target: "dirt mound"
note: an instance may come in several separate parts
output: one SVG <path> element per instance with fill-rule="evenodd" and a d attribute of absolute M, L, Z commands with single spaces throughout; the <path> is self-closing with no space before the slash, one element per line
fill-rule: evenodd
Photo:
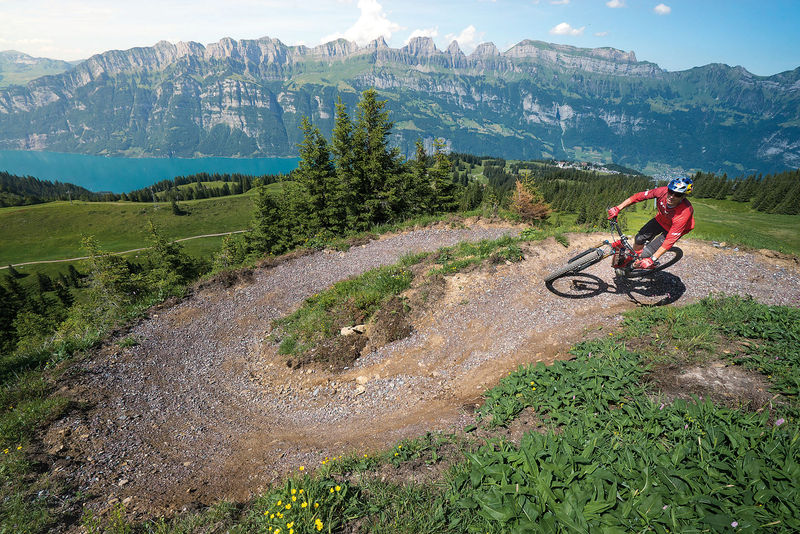
<path fill-rule="evenodd" d="M 253 270 L 251 278 L 199 287 L 190 298 L 161 310 L 128 331 L 140 344 L 122 347 L 114 340 L 75 368 L 63 391 L 79 407 L 52 425 L 44 440 L 51 471 L 94 497 L 89 505 L 97 510 L 119 501 L 136 514 L 162 514 L 227 498 L 245 498 L 301 465 L 312 470 L 324 457 L 381 450 L 401 439 L 469 425 L 480 394 L 518 365 L 560 358 L 571 344 L 592 335 L 604 335 L 617 327 L 621 312 L 642 304 L 689 303 L 714 292 L 749 294 L 766 303 L 800 305 L 800 275 L 796 267 L 776 264 L 756 253 L 718 249 L 693 240 L 681 240 L 686 255 L 680 263 L 649 280 L 621 284 L 605 261 L 592 267 L 557 293 L 540 282 L 545 274 L 578 251 L 603 239 L 596 235 L 571 235 L 569 250 L 552 239 L 523 246 L 525 261 L 487 265 L 467 273 L 427 279 L 380 313 L 366 335 L 343 343 L 343 352 L 360 357 L 342 361 L 336 370 L 310 364 L 290 366 L 268 338 L 271 322 L 290 313 L 306 298 L 338 281 L 378 266 L 394 263 L 403 255 L 518 232 L 519 228 L 475 221 L 398 233 L 353 246 L 347 251 L 319 251 Z"/>

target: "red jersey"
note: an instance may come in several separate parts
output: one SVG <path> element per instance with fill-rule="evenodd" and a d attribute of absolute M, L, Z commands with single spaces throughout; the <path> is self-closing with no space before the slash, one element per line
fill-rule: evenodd
<path fill-rule="evenodd" d="M 657 209 L 656 221 L 668 232 L 662 247 L 666 250 L 670 249 L 678 239 L 692 230 L 695 225 L 693 215 L 693 207 L 685 196 L 676 207 L 672 208 L 668 207 L 666 198 L 668 193 L 668 188 L 664 186 L 657 188 L 637 193 L 631 196 L 629 200 L 635 203 L 648 199 L 655 198 Z"/>

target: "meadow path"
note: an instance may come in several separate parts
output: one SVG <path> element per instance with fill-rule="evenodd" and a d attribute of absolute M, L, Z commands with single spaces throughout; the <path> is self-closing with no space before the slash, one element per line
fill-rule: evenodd
<path fill-rule="evenodd" d="M 800 269 L 794 259 L 755 251 L 721 250 L 701 241 L 681 240 L 685 259 L 650 281 L 616 282 L 607 261 L 591 267 L 585 274 L 548 289 L 541 278 L 576 251 L 597 243 L 599 235 L 570 235 L 569 251 L 552 239 L 523 245 L 525 259 L 519 263 L 492 265 L 446 277 L 439 295 L 425 308 L 412 313 L 413 334 L 362 356 L 351 368 L 336 372 L 315 365 L 292 370 L 267 337 L 272 321 L 296 309 L 303 300 L 335 282 L 396 261 L 409 252 L 430 251 L 462 241 L 489 239 L 520 231 L 518 227 L 468 220 L 465 229 L 440 225 L 384 236 L 344 252 L 320 251 L 257 269 L 228 288 L 218 285 L 197 288 L 188 299 L 152 310 L 149 315 L 76 365 L 60 392 L 83 405 L 53 424 L 44 439 L 52 472 L 97 498 L 89 505 L 99 509 L 120 501 L 136 514 L 166 514 L 224 499 L 244 499 L 301 466 L 310 471 L 326 457 L 380 450 L 429 431 L 458 429 L 471 422 L 482 393 L 518 365 L 564 357 L 568 346 L 588 336 L 604 335 L 617 327 L 623 312 L 639 305 L 687 304 L 715 292 L 750 295 L 769 304 L 800 305 Z M 136 346 L 120 346 L 123 338 L 136 339 Z"/>

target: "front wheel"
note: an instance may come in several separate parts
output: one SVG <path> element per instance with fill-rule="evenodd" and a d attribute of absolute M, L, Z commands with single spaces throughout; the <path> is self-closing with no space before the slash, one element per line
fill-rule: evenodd
<path fill-rule="evenodd" d="M 587 251 L 575 260 L 557 269 L 546 276 L 544 280 L 547 283 L 567 274 L 579 272 L 598 262 L 604 258 L 604 251 L 600 248 L 594 248 Z"/>
<path fill-rule="evenodd" d="M 642 277 L 664 269 L 673 265 L 679 261 L 683 256 L 683 250 L 677 247 L 672 247 L 661 256 L 657 265 L 652 269 L 631 269 L 627 276 L 629 278 L 633 278 Z"/>

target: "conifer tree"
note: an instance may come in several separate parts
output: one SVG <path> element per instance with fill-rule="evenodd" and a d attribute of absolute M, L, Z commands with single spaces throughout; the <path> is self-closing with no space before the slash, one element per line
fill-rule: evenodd
<path fill-rule="evenodd" d="M 385 109 L 386 101 L 378 101 L 376 90 L 370 89 L 363 92 L 359 102 L 354 137 L 355 154 L 357 163 L 354 183 L 358 196 L 363 200 L 362 208 L 355 221 L 355 229 L 364 230 L 375 224 L 385 222 L 396 216 L 403 199 L 402 182 L 396 180 L 400 165 L 399 150 L 388 148 L 388 137 L 394 124 L 389 120 L 389 112 Z"/>
<path fill-rule="evenodd" d="M 359 178 L 356 172 L 357 158 L 354 136 L 354 127 L 345 105 L 339 96 L 336 103 L 335 122 L 332 134 L 331 148 L 338 185 L 341 189 L 342 206 L 344 210 L 344 219 L 345 225 L 354 225 L 358 218 L 364 198 L 362 194 L 366 189 L 361 187 Z"/>
<path fill-rule="evenodd" d="M 434 202 L 435 211 L 442 212 L 448 212 L 456 210 L 458 206 L 458 200 L 456 196 L 457 184 L 453 181 L 452 170 L 452 163 L 445 152 L 445 144 L 443 139 L 436 139 L 434 142 L 434 163 L 429 172 L 432 179 L 435 199 Z"/>
<path fill-rule="evenodd" d="M 304 136 L 303 141 L 299 144 L 300 160 L 297 172 L 298 181 L 305 187 L 308 197 L 309 211 L 307 215 L 307 222 L 309 230 L 313 233 L 322 230 L 338 229 L 341 221 L 337 216 L 337 212 L 341 205 L 339 190 L 336 185 L 336 177 L 335 170 L 326 141 L 317 127 L 312 126 L 308 118 L 304 117 L 301 124 Z"/>
<path fill-rule="evenodd" d="M 433 207 L 433 190 L 431 186 L 431 179 L 428 172 L 428 158 L 421 140 L 417 140 L 415 145 L 416 149 L 415 158 L 411 164 L 410 179 L 410 184 L 408 194 L 409 208 L 409 212 L 412 216 L 430 213 Z"/>

